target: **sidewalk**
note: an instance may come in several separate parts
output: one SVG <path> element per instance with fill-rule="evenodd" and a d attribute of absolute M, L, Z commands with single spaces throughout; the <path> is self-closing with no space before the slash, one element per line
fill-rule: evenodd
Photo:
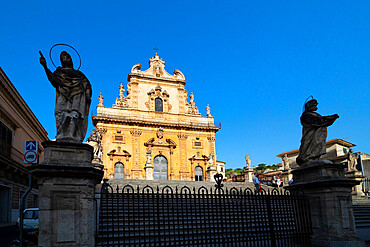
<path fill-rule="evenodd" d="M 3 223 L 5 222 L 0 222 L 0 229 L 5 228 L 11 227 L 15 227 L 16 226 L 16 222 L 9 222 Z"/>

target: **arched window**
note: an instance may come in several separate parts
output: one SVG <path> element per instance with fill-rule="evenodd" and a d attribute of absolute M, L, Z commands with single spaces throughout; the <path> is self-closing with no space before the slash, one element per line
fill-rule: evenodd
<path fill-rule="evenodd" d="M 167 160 L 164 156 L 160 155 L 159 155 L 155 157 L 153 161 L 154 167 L 154 180 L 168 180 L 168 164 Z"/>
<path fill-rule="evenodd" d="M 203 171 L 202 167 L 198 166 L 196 167 L 195 168 L 195 181 L 203 181 Z"/>
<path fill-rule="evenodd" d="M 155 111 L 159 112 L 163 112 L 163 102 L 161 98 L 156 98 L 155 101 Z"/>
<path fill-rule="evenodd" d="M 124 166 L 121 162 L 117 162 L 114 167 L 114 178 L 117 179 L 124 179 Z"/>

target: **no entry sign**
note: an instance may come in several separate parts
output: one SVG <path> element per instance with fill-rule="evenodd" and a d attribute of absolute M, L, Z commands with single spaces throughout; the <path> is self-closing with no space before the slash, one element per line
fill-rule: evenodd
<path fill-rule="evenodd" d="M 38 142 L 36 141 L 26 141 L 24 145 L 24 163 L 31 164 L 37 164 L 38 162 Z"/>

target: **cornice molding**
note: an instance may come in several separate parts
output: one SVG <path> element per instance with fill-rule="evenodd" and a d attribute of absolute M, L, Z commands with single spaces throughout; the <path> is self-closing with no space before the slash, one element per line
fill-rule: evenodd
<path fill-rule="evenodd" d="M 208 125 L 201 126 L 201 125 L 186 124 L 176 123 L 161 122 L 147 121 L 140 120 L 122 119 L 114 119 L 105 117 L 93 116 L 92 117 L 93 125 L 96 126 L 96 124 L 100 123 L 109 124 L 125 124 L 129 126 L 149 127 L 153 127 L 157 128 L 160 127 L 164 127 L 173 129 L 177 129 L 182 130 L 180 129 L 191 130 L 202 130 L 214 133 L 215 133 L 222 128 L 220 127 L 219 127 Z"/>

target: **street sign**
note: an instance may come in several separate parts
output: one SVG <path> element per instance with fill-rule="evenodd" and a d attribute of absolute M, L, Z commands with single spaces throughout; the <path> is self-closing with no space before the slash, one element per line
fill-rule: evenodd
<path fill-rule="evenodd" d="M 37 164 L 38 162 L 38 142 L 36 141 L 26 141 L 24 145 L 24 163 L 31 164 Z"/>

